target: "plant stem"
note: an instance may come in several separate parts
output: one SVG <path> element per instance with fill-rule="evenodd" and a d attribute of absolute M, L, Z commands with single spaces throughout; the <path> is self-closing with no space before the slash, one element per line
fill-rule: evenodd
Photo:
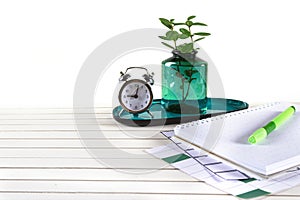
<path fill-rule="evenodd" d="M 185 101 L 184 94 L 184 82 L 185 78 L 183 76 L 182 81 L 182 97 L 183 101 Z"/>
<path fill-rule="evenodd" d="M 184 96 L 183 101 L 185 101 L 186 100 L 189 93 L 191 82 L 192 81 L 189 81 L 187 91 L 185 97 Z"/>
<path fill-rule="evenodd" d="M 188 76 L 189 78 L 188 82 L 188 86 L 187 91 L 184 97 L 183 96 L 183 100 L 184 102 L 187 98 L 189 93 L 190 87 L 192 80 L 192 72 L 193 68 L 191 66 L 190 71 L 190 75 Z"/>
<path fill-rule="evenodd" d="M 194 42 L 192 34 L 191 34 L 190 35 L 191 41 L 194 45 Z M 191 27 L 189 25 L 188 27 L 190 34 L 191 32 Z"/>

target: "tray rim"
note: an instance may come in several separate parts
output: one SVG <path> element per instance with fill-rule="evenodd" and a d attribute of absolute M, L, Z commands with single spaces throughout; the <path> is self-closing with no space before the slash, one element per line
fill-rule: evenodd
<path fill-rule="evenodd" d="M 164 118 L 148 119 L 137 119 L 139 120 L 134 119 L 120 118 L 119 115 L 114 114 L 117 112 L 119 113 L 116 109 L 120 109 L 122 107 L 120 105 L 113 108 L 112 112 L 114 120 L 125 125 L 134 127 L 155 126 L 166 125 L 184 123 L 197 120 L 202 119 L 213 117 L 219 115 L 233 112 L 246 109 L 249 107 L 249 103 L 240 100 L 223 98 L 207 98 L 208 100 L 212 101 L 225 101 L 226 103 L 231 102 L 236 102 L 241 104 L 241 106 L 240 107 L 233 110 L 217 112 L 216 113 L 204 114 L 199 114 L 177 117 Z M 160 99 L 154 99 L 153 102 L 160 101 L 162 100 Z"/>

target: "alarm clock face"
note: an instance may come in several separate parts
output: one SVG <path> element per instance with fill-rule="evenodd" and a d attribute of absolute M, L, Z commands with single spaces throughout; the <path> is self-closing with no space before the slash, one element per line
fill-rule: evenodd
<path fill-rule="evenodd" d="M 119 95 L 119 101 L 122 107 L 129 112 L 133 113 L 137 113 L 142 112 L 147 110 L 151 104 L 153 99 L 153 95 L 150 86 L 144 81 L 138 79 L 134 79 L 128 81 L 124 83 L 120 90 Z"/>

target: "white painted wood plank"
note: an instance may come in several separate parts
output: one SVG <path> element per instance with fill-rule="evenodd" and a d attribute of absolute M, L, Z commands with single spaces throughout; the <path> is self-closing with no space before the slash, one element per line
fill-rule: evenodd
<path fill-rule="evenodd" d="M 69 157 L 65 157 L 65 155 L 60 155 L 56 156 L 54 152 L 53 157 L 45 157 L 44 153 L 40 158 L 35 155 L 35 153 L 33 157 L 22 158 L 13 156 L 14 157 L 6 157 L 0 158 L 0 166 L 1 168 L 40 167 L 46 167 L 59 168 L 63 167 L 74 168 L 107 168 L 124 169 L 122 168 L 130 169 L 153 169 L 170 168 L 168 164 L 160 160 L 155 158 L 148 154 L 141 154 L 137 155 L 129 154 L 120 154 L 120 151 L 114 152 L 110 152 L 104 155 L 102 151 L 96 156 L 92 158 L 89 154 L 85 155 L 87 157 L 80 157 L 76 154 L 73 154 Z"/>
<path fill-rule="evenodd" d="M 0 140 L 3 139 L 22 139 L 35 138 L 48 139 L 52 138 L 65 139 L 75 139 L 80 137 L 80 135 L 76 132 L 78 131 L 54 131 L 56 130 L 50 131 L 27 131 L 22 130 L 18 131 L 9 131 L 1 132 L 0 130 Z M 98 135 L 94 138 L 113 139 L 145 139 L 149 138 L 156 139 L 165 139 L 165 137 L 157 130 L 146 130 L 142 131 L 138 130 L 116 131 L 118 130 L 109 131 L 111 130 L 102 131 L 102 132 L 101 136 L 98 131 L 88 131 L 85 133 L 89 134 L 93 133 Z"/>
<path fill-rule="evenodd" d="M 34 140 L 30 139 L 26 140 L 16 139 L 9 140 L 0 140 L 0 149 L 11 148 L 85 148 L 85 146 L 80 139 L 71 140 L 67 139 L 63 140 L 55 139 L 51 140 L 43 139 L 36 139 Z M 149 148 L 164 145 L 170 143 L 168 140 L 153 140 L 155 139 L 141 140 L 134 139 L 126 140 L 121 139 L 107 140 L 94 140 L 96 139 L 88 140 L 83 139 L 86 142 L 93 142 L 93 146 L 88 146 L 88 148 L 100 148 L 98 149 L 115 147 L 122 148 Z"/>
<path fill-rule="evenodd" d="M 49 157 L 56 158 L 90 158 L 93 156 L 85 149 L 7 149 L 5 149 L 0 150 L 0 158 L 3 157 L 17 158 L 24 157 L 36 157 L 51 158 Z M 99 150 L 94 150 L 99 153 L 98 159 L 99 158 L 122 158 L 118 155 L 116 155 L 112 154 L 112 150 L 110 149 L 97 149 Z M 120 149 L 123 151 L 128 153 L 129 154 L 134 154 L 135 158 L 145 158 L 145 154 L 146 155 L 152 156 L 144 152 L 144 148 L 142 149 Z"/>
<path fill-rule="evenodd" d="M 150 127 L 131 127 L 123 125 L 116 123 L 117 124 L 107 125 L 106 124 L 97 126 L 98 125 L 80 125 L 80 131 L 81 130 L 120 130 L 118 131 L 127 130 L 137 130 L 141 131 L 148 130 L 160 131 L 165 130 L 169 130 L 173 129 L 175 125 L 168 125 L 161 127 L 154 126 Z M 30 124 L 26 125 L 0 125 L 0 128 L 1 132 L 5 132 L 7 130 L 74 130 L 74 131 L 79 129 L 76 125 L 66 125 L 56 124 L 50 125 L 46 124 L 42 125 L 33 125 Z"/>
<path fill-rule="evenodd" d="M 13 114 L 0 114 L 0 119 L 12 120 L 17 119 L 54 119 L 52 120 L 59 119 L 74 119 L 74 114 L 72 113 L 62 113 L 56 114 L 58 113 L 54 113 L 46 114 L 48 113 L 40 114 L 32 114 L 28 113 L 24 114 L 16 114 L 11 113 Z M 95 119 L 93 118 L 101 119 L 105 118 L 112 119 L 112 114 L 110 113 L 96 113 L 95 115 L 87 114 L 79 114 L 75 116 L 79 119 Z"/>
<path fill-rule="evenodd" d="M 195 194 L 168 194 L 150 193 L 152 194 L 134 193 L 93 193 L 46 193 L 41 192 L 39 193 L 33 193 L 22 192 L 18 193 L 0 193 L 0 200 L 41 200 L 85 200 L 83 199 L 90 200 L 121 200 L 119 199 L 126 200 L 150 200 L 148 199 L 155 200 L 186 200 L 186 199 L 193 200 L 236 200 L 236 197 L 224 194 L 215 195 Z M 277 198 L 274 198 L 274 200 L 296 200 L 296 198 L 290 197 L 281 197 Z M 273 200 L 273 198 L 268 198 L 265 200 Z"/>
<path fill-rule="evenodd" d="M 57 198 L 67 194 L 79 194 L 83 195 L 96 194 L 101 194 L 105 196 L 113 194 L 124 195 L 143 195 L 148 197 L 152 197 L 152 195 L 157 195 L 161 198 L 165 197 L 165 195 L 184 195 L 185 199 L 189 198 L 192 195 L 199 195 L 210 196 L 213 200 L 217 197 L 227 197 L 230 199 L 237 198 L 226 194 L 221 191 L 207 185 L 207 184 L 200 182 L 149 182 L 137 181 L 133 182 L 123 181 L 102 182 L 94 181 L 0 181 L 0 198 L 3 193 L 18 194 L 22 193 L 31 197 L 35 194 L 46 194 L 47 196 L 50 194 L 57 194 Z M 279 194 L 263 197 L 266 199 L 299 199 L 299 194 L 291 194 L 277 193 Z"/>
<path fill-rule="evenodd" d="M 72 125 L 76 124 L 93 125 L 117 125 L 117 126 L 121 125 L 113 119 L 111 118 L 97 118 L 93 120 L 89 119 L 75 119 L 77 120 L 71 118 L 61 119 L 47 119 L 47 117 L 40 118 L 34 117 L 30 118 L 20 119 L 10 119 L 4 118 L 6 119 L 0 119 L 0 125 L 57 125 L 55 124 L 64 125 Z"/>
<path fill-rule="evenodd" d="M 0 125 L 29 125 L 27 124 L 35 125 L 44 124 L 48 125 L 61 124 L 66 124 L 70 125 L 77 124 L 93 124 L 92 122 L 90 119 L 81 119 L 77 121 L 74 120 L 76 119 L 34 119 L 28 118 L 26 119 L 1 119 L 0 121 Z M 106 118 L 100 118 L 102 119 L 97 119 L 98 122 L 101 123 L 105 121 L 108 123 L 109 122 L 114 122 L 112 118 L 104 119 Z M 94 123 L 94 124 L 98 124 L 99 123 Z"/>
<path fill-rule="evenodd" d="M 34 181 L 27 180 L 29 181 L 0 181 L 0 192 L 8 191 L 13 192 L 46 192 L 96 192 L 113 193 L 113 192 L 120 193 L 154 193 L 171 194 L 169 193 L 178 194 L 184 193 L 187 194 L 189 193 L 194 194 L 225 194 L 225 193 L 206 184 L 202 182 L 159 182 L 131 181 Z"/>
<path fill-rule="evenodd" d="M 63 107 L 61 108 L 0 108 L 0 114 L 6 114 L 4 115 L 13 114 L 58 114 L 65 113 L 69 114 L 74 112 L 74 110 L 78 113 L 112 113 L 113 108 L 111 107 L 104 107 L 84 108 L 79 108 L 67 107 Z"/>
<path fill-rule="evenodd" d="M 71 158 L 73 157 L 66 158 L 34 157 L 29 157 L 25 158 L 17 157 L 13 157 L 11 158 L 0 158 L 0 168 L 8 168 L 15 169 L 13 168 L 24 169 L 28 168 L 39 169 L 45 169 L 49 168 L 54 169 L 98 169 L 113 168 L 112 166 L 108 166 L 104 163 L 110 163 L 111 159 L 98 158 L 101 162 L 93 158 L 84 157 L 80 158 Z M 138 161 L 142 163 L 151 162 L 152 166 L 150 165 L 137 165 L 129 159 L 123 158 L 125 159 L 118 159 L 119 163 L 120 164 L 113 166 L 114 170 L 115 169 L 139 169 L 140 172 L 142 169 L 151 170 L 156 170 L 159 168 L 156 166 L 160 166 L 159 169 L 162 170 L 170 169 L 175 170 L 172 166 L 168 164 L 161 160 L 149 157 L 144 159 L 140 158 Z"/>
<path fill-rule="evenodd" d="M 0 121 L 0 125 L 40 125 L 38 124 L 45 125 L 51 125 L 60 124 L 65 125 L 84 124 L 116 124 L 116 122 L 111 118 L 102 118 L 96 119 L 96 122 L 89 119 L 81 119 L 74 121 L 76 120 L 71 118 L 65 119 L 39 119 L 33 118 L 35 119 L 28 118 L 24 118 L 26 119 L 1 119 Z"/>
<path fill-rule="evenodd" d="M 110 169 L 6 169 L 0 168 L 0 180 L 40 180 L 51 181 L 55 180 L 60 181 L 71 181 L 69 180 L 78 181 L 84 181 L 82 180 L 91 181 L 153 181 L 164 182 L 168 181 L 181 182 L 198 182 L 197 180 L 183 173 L 176 170 L 139 170 L 139 174 L 135 169 L 124 169 L 120 170 Z"/>

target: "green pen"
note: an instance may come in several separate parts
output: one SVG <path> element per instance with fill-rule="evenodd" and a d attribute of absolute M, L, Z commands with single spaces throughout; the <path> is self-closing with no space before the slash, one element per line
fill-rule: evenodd
<path fill-rule="evenodd" d="M 255 144 L 261 141 L 265 138 L 273 131 L 279 127 L 283 124 L 294 114 L 296 110 L 294 106 L 290 106 L 284 111 L 278 115 L 270 122 L 263 127 L 258 129 L 248 138 L 248 142 L 252 144 Z"/>

